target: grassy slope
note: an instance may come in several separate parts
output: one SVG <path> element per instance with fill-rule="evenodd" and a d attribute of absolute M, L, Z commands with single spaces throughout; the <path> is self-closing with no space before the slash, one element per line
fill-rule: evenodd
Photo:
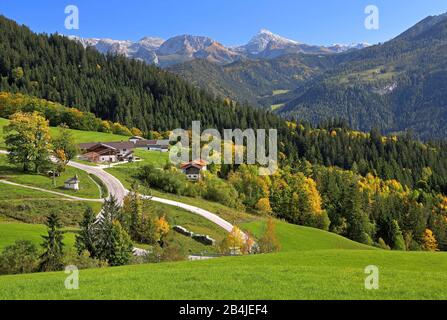
<path fill-rule="evenodd" d="M 286 252 L 308 250 L 346 249 L 361 250 L 370 250 L 374 248 L 350 240 L 335 234 L 311 228 L 289 224 L 281 221 L 276 221 L 276 233 L 281 246 L 281 251 Z M 265 223 L 262 221 L 255 221 L 253 222 L 242 224 L 243 229 L 249 231 L 253 234 L 258 237 L 263 234 Z"/>
<path fill-rule="evenodd" d="M 152 214 L 158 217 L 164 215 L 171 227 L 178 225 L 182 226 L 195 233 L 200 234 L 208 235 L 219 242 L 225 237 L 226 231 L 218 226 L 202 217 L 186 211 L 182 209 L 160 203 L 145 201 L 144 204 L 144 212 L 148 214 Z M 196 254 L 217 253 L 219 247 L 204 245 L 190 238 L 171 230 L 170 234 L 168 236 L 171 240 L 185 250 L 187 254 Z M 147 248 L 150 246 L 137 244 L 137 247 L 143 248 Z"/>
<path fill-rule="evenodd" d="M 379 250 L 361 250 L 370 248 L 326 232 L 309 228 L 299 227 L 279 222 L 276 228 L 283 246 L 283 252 L 275 254 L 216 259 L 207 261 L 128 266 L 116 268 L 83 270 L 80 274 L 80 289 L 73 291 L 65 290 L 63 283 L 66 276 L 64 272 L 0 277 L 0 299 L 190 299 L 443 299 L 447 298 L 447 291 L 445 290 L 447 259 L 447 253 L 403 252 L 395 252 Z M 380 289 L 376 291 L 364 290 L 364 268 L 369 265 L 377 265 L 380 271 Z M 244 226 L 257 234 L 263 227 L 259 221 Z"/>
<path fill-rule="evenodd" d="M 32 242 L 38 246 L 42 243 L 42 235 L 47 235 L 46 226 L 42 225 L 36 225 L 19 223 L 11 222 L 0 222 L 0 250 L 7 246 L 13 244 L 17 240 L 28 240 Z M 74 244 L 75 234 L 70 232 L 66 232 L 64 236 L 64 244 L 68 247 L 72 247 Z"/>
<path fill-rule="evenodd" d="M 140 265 L 106 269 L 80 271 L 80 290 L 70 290 L 64 289 L 64 280 L 67 276 L 63 272 L 57 273 L 0 277 L 0 299 L 122 299 L 126 298 L 133 299 L 380 299 L 447 299 L 447 293 L 445 289 L 447 260 L 446 254 L 392 252 L 365 250 L 318 250 L 316 251 L 300 251 L 267 255 L 232 258 L 222 258 L 209 261 L 172 263 L 155 265 Z M 380 269 L 380 289 L 375 291 L 364 290 L 364 268 L 371 264 L 377 265 Z"/>

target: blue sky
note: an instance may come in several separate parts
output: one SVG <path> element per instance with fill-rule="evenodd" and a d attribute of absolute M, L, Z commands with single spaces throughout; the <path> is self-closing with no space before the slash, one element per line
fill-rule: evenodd
<path fill-rule="evenodd" d="M 207 35 L 226 45 L 245 44 L 259 29 L 264 28 L 298 41 L 311 44 L 322 44 L 364 42 L 375 43 L 389 40 L 428 15 L 433 15 L 447 12 L 447 1 L 443 0 L 276 0 L 128 0 L 42 0 L 38 1 L 0 0 L 0 13 L 22 24 L 26 24 L 36 32 L 58 33 L 92 37 L 137 40 L 145 36 L 158 36 L 166 39 L 172 36 L 182 34 Z M 66 5 L 78 5 L 80 13 L 80 30 L 66 30 L 64 26 L 65 16 L 64 10 Z M 366 5 L 377 5 L 380 11 L 380 30 L 367 30 L 364 26 L 365 15 L 364 10 Z"/>

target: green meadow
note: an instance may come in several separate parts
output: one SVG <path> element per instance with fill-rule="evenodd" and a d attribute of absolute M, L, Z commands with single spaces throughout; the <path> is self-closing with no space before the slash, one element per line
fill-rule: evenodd
<path fill-rule="evenodd" d="M 80 270 L 80 290 L 65 290 L 64 283 L 66 276 L 63 272 L 0 277 L 0 299 L 292 299 L 447 299 L 446 280 L 447 255 L 443 253 L 407 252 L 396 252 L 377 250 L 357 250 L 333 249 L 331 250 L 299 250 L 273 254 L 238 257 L 229 257 L 203 261 L 169 263 L 100 269 Z M 364 284 L 366 275 L 364 271 L 369 264 L 379 267 L 379 290 L 366 290 Z"/>
<path fill-rule="evenodd" d="M 0 251 L 4 249 L 5 247 L 13 244 L 17 240 L 28 240 L 38 246 L 42 243 L 42 235 L 47 235 L 47 229 L 45 225 L 35 224 L 30 224 L 18 223 L 14 222 L 2 221 L 0 224 Z M 75 233 L 68 231 L 64 235 L 64 243 L 67 248 L 73 247 L 75 239 Z"/>
<path fill-rule="evenodd" d="M 27 186 L 30 186 L 58 192 L 72 196 L 83 198 L 97 199 L 100 198 L 100 190 L 98 186 L 87 173 L 81 170 L 67 166 L 65 170 L 60 177 L 56 177 L 56 185 L 54 185 L 53 178 L 43 174 L 26 173 L 21 171 L 19 167 L 9 163 L 6 155 L 0 153 L 0 175 L 2 179 L 12 182 Z M 64 182 L 77 174 L 81 182 L 80 183 L 80 190 L 77 191 L 64 189 Z M 0 184 L 0 191 L 4 188 L 4 184 Z"/>

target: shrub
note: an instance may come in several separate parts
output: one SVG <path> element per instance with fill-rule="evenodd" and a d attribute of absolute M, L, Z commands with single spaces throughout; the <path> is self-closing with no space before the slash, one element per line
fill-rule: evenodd
<path fill-rule="evenodd" d="M 153 187 L 162 190 L 166 192 L 175 194 L 179 195 L 183 194 L 188 182 L 186 177 L 182 174 L 176 170 L 166 171 L 160 170 L 156 168 L 152 165 L 147 165 L 142 168 L 137 175 L 137 178 L 146 183 L 149 187 Z"/>
<path fill-rule="evenodd" d="M 30 273 L 36 270 L 39 262 L 39 257 L 37 247 L 29 241 L 19 240 L 12 245 L 5 248 L 0 256 L 0 274 L 13 274 Z"/>
<path fill-rule="evenodd" d="M 218 202 L 227 206 L 235 208 L 238 208 L 242 206 L 242 204 L 239 199 L 239 195 L 235 188 L 231 185 L 227 183 L 220 179 L 210 175 L 207 175 L 205 182 L 205 187 L 206 189 L 203 195 L 204 198 L 208 200 Z"/>
<path fill-rule="evenodd" d="M 73 265 L 77 267 L 79 269 L 100 268 L 107 267 L 108 263 L 107 262 L 92 258 L 91 257 L 89 252 L 85 250 L 79 254 L 73 251 L 68 252 L 64 260 L 64 264 L 67 265 Z"/>

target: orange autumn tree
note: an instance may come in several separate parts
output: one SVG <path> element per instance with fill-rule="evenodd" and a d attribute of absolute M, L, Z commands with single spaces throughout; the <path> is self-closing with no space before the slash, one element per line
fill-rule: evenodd
<path fill-rule="evenodd" d="M 269 199 L 267 198 L 262 198 L 256 203 L 255 207 L 260 213 L 264 215 L 269 214 L 272 212 L 272 208 L 271 208 Z"/>

